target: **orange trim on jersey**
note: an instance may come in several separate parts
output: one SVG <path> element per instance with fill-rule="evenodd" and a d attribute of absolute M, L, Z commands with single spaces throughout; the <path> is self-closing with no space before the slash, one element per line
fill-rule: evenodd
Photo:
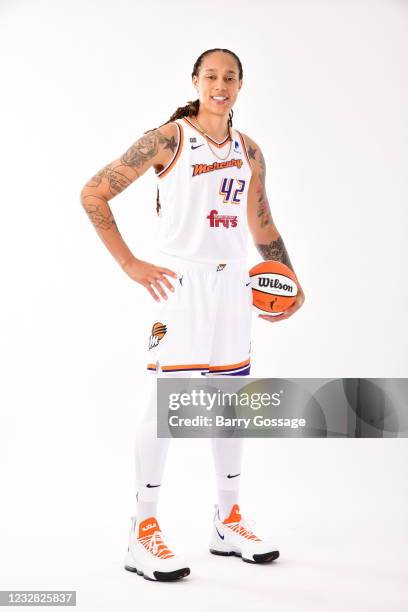
<path fill-rule="evenodd" d="M 175 122 L 178 128 L 179 134 L 179 140 L 177 149 L 173 157 L 167 166 L 156 175 L 159 178 L 163 178 L 174 166 L 176 162 L 179 157 L 182 150 L 184 140 L 184 136 L 183 129 L 182 125 L 177 122 Z"/>
<path fill-rule="evenodd" d="M 173 365 L 169 365 L 165 366 L 161 365 L 160 366 L 163 372 L 187 370 L 209 370 L 209 363 L 205 364 L 195 364 Z M 151 363 L 147 365 L 147 369 L 152 370 L 157 370 L 157 363 Z"/>
<path fill-rule="evenodd" d="M 219 148 L 220 148 L 224 147 L 226 143 L 232 140 L 231 135 L 229 129 L 229 135 L 220 143 L 219 143 L 209 136 L 204 134 L 198 129 L 194 125 L 187 117 L 183 117 L 183 120 L 186 121 L 189 126 L 196 131 L 205 139 L 211 141 L 212 144 Z"/>
<path fill-rule="evenodd" d="M 245 153 L 246 158 L 251 171 L 253 170 L 249 157 L 247 150 L 245 141 L 241 133 L 237 130 L 236 131 L 240 138 L 243 149 Z"/>
<path fill-rule="evenodd" d="M 210 366 L 209 368 L 210 372 L 215 371 L 231 369 L 242 367 L 246 365 L 249 365 L 250 361 L 249 357 L 248 359 L 244 361 L 239 363 L 226 365 L 220 366 Z"/>

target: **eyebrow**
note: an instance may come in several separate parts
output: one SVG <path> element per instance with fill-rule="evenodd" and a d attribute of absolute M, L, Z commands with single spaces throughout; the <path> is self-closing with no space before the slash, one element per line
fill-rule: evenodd
<path fill-rule="evenodd" d="M 208 72 L 211 71 L 216 72 L 216 69 L 212 68 L 208 68 L 204 70 Z M 226 72 L 228 73 L 237 74 L 237 71 L 233 70 L 227 70 Z"/>

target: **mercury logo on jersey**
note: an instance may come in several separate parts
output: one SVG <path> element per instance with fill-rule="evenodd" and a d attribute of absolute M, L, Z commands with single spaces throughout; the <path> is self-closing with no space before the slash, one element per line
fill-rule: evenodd
<path fill-rule="evenodd" d="M 161 322 L 157 322 L 153 324 L 151 334 L 149 338 L 149 350 L 157 346 L 162 338 L 163 338 L 167 331 L 167 326 Z"/>
<path fill-rule="evenodd" d="M 192 165 L 192 177 L 200 175 L 204 173 L 208 173 L 217 170 L 232 167 L 237 167 L 239 170 L 243 164 L 243 159 L 237 159 L 233 158 L 233 159 L 227 161 L 219 162 L 215 162 L 211 164 L 200 163 Z"/>
<path fill-rule="evenodd" d="M 210 213 L 206 218 L 210 220 L 210 227 L 219 227 L 221 223 L 227 230 L 230 226 L 233 228 L 237 227 L 238 219 L 236 215 L 219 215 L 217 210 L 213 209 Z"/>

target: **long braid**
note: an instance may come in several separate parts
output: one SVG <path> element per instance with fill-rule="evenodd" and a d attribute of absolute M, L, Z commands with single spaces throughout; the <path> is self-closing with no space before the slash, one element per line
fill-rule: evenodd
<path fill-rule="evenodd" d="M 187 105 L 179 107 L 176 110 L 167 121 L 156 128 L 144 132 L 145 134 L 150 132 L 178 119 L 185 117 L 195 116 L 198 114 L 200 105 L 199 99 L 192 101 L 188 101 Z M 192 77 L 198 75 L 201 64 L 205 56 L 213 52 L 221 51 L 220 52 L 228 53 L 234 57 L 238 64 L 239 78 L 241 81 L 243 77 L 243 70 L 241 62 L 237 55 L 233 52 L 227 49 L 216 48 L 207 50 L 200 55 L 196 61 L 193 68 Z M 157 186 L 156 207 L 156 211 L 159 216 L 160 210 L 159 188 Z M 232 127 L 233 110 L 231 108 L 228 119 L 228 126 Z"/>

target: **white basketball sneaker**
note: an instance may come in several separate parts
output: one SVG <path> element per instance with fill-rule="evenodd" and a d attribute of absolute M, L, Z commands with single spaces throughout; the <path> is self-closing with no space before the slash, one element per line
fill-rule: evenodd
<path fill-rule="evenodd" d="M 131 516 L 131 526 L 128 549 L 125 560 L 125 569 L 129 571 L 134 572 L 148 580 L 163 581 L 172 581 L 190 575 L 190 570 L 185 561 L 180 557 L 175 555 L 166 545 L 158 523 L 155 517 L 150 517 L 144 520 L 139 523 L 136 516 Z"/>
<path fill-rule="evenodd" d="M 279 557 L 279 552 L 275 546 L 269 541 L 258 538 L 252 531 L 248 522 L 242 518 L 238 504 L 234 504 L 228 517 L 222 522 L 220 518 L 218 505 L 215 505 L 215 512 L 210 543 L 210 552 L 217 555 L 232 555 L 241 556 L 243 561 L 254 563 L 263 563 L 275 560 Z"/>

